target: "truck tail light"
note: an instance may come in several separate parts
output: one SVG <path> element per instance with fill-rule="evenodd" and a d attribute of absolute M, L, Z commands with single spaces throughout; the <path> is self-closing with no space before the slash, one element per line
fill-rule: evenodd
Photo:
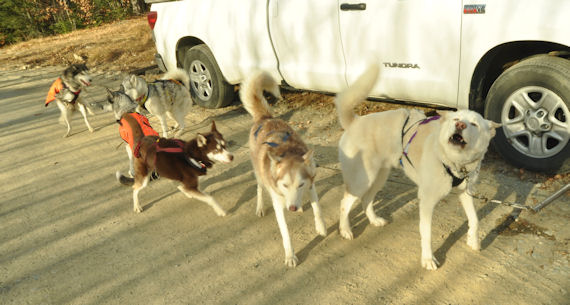
<path fill-rule="evenodd" d="M 155 24 L 157 20 L 157 12 L 155 11 L 150 11 L 147 15 L 147 17 L 148 23 L 152 31 L 154 28 Z"/>

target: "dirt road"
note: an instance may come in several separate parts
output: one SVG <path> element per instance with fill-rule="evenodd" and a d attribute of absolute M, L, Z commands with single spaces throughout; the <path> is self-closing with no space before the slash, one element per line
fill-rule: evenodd
<path fill-rule="evenodd" d="M 467 222 L 456 195 L 450 195 L 436 207 L 433 224 L 433 248 L 441 266 L 436 272 L 421 269 L 416 188 L 399 170 L 393 171 L 384 190 L 377 195 L 376 212 L 391 221 L 383 228 L 371 227 L 359 206 L 350 214 L 356 240 L 343 240 L 338 233 L 339 203 L 343 190 L 335 149 L 341 132 L 332 107 L 315 105 L 293 108 L 285 101 L 275 106 L 276 113 L 293 124 L 314 150 L 319 164 L 317 186 L 328 231 L 324 239 L 315 233 L 311 206 L 306 202 L 304 213 L 286 214 L 292 240 L 301 263 L 294 269 L 285 267 L 281 236 L 268 201 L 264 218 L 255 217 L 255 182 L 248 156 L 247 137 L 251 119 L 239 105 L 217 110 L 194 108 L 186 118 L 188 129 L 182 138 L 188 139 L 209 128 L 210 120 L 215 119 L 219 129 L 233 144 L 231 148 L 236 158 L 231 165 L 218 164 L 201 182 L 202 188 L 213 195 L 230 213 L 220 218 L 204 203 L 188 199 L 176 189 L 176 183 L 164 180 L 155 181 L 139 195 L 145 211 L 140 214 L 133 213 L 131 190 L 118 184 L 114 176 L 115 170 L 128 170 L 127 158 L 111 113 L 101 113 L 89 118 L 96 131 L 90 135 L 78 114 L 73 121 L 73 136 L 62 139 L 65 128 L 57 123 L 58 112 L 55 106 L 42 107 L 46 92 L 61 68 L 47 68 L 38 70 L 0 72 L 0 195 L 0 304 L 568 304 L 570 284 L 569 243 L 570 198 L 567 194 L 538 214 L 516 211 L 506 206 L 476 201 L 480 221 L 481 252 L 473 252 L 466 244 Z M 531 204 L 541 200 L 569 180 L 568 175 L 547 181 L 549 177 L 522 172 L 507 165 L 490 152 L 484 163 L 478 190 L 488 197 Z M 118 88 L 119 75 L 98 75 L 93 83 Z M 97 101 L 103 98 L 103 87 L 96 86 L 84 92 L 86 98 Z M 158 126 L 154 117 L 150 123 Z"/>

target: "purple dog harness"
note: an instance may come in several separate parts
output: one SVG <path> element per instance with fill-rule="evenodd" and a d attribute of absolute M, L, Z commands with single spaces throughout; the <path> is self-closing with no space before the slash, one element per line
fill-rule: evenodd
<path fill-rule="evenodd" d="M 423 125 L 428 123 L 432 121 L 440 119 L 439 115 L 429 117 L 419 121 L 413 124 L 407 129 L 405 129 L 409 119 L 409 117 L 407 117 L 404 123 L 402 130 L 402 144 L 403 146 L 404 137 L 411 129 L 415 125 Z M 446 171 L 452 178 L 452 187 L 455 187 L 459 185 L 463 182 L 465 178 L 459 178 L 453 174 L 449 166 L 443 164 Z M 411 143 L 415 137 L 418 131 L 416 130 L 412 135 L 405 146 L 403 150 L 403 155 L 411 166 L 414 167 L 411 161 L 408 156 L 408 150 Z M 399 161 L 402 168 L 404 165 L 401 157 Z"/>
<path fill-rule="evenodd" d="M 413 126 L 417 124 L 419 125 L 423 125 L 435 120 L 437 120 L 441 117 L 439 115 L 426 118 L 415 123 L 407 129 L 404 129 L 408 122 L 409 118 L 410 117 L 407 117 L 404 123 L 402 130 L 402 145 L 404 140 L 404 136 L 408 133 Z M 409 147 L 411 143 L 415 137 L 418 131 L 416 130 L 410 138 L 405 146 L 403 150 L 403 155 L 410 164 L 413 168 L 414 167 L 411 161 L 408 156 L 408 153 Z M 401 157 L 400 160 L 400 164 L 403 168 L 403 162 Z"/>

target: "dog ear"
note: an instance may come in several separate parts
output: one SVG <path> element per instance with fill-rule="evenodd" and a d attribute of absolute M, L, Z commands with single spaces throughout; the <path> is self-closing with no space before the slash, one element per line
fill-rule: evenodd
<path fill-rule="evenodd" d="M 303 157 L 304 161 L 306 165 L 311 165 L 312 163 L 314 152 L 312 149 L 308 151 L 303 155 Z"/>
<path fill-rule="evenodd" d="M 111 102 L 112 104 L 113 93 L 109 88 L 105 88 L 107 92 L 107 97 L 109 98 L 109 102 Z"/>
<path fill-rule="evenodd" d="M 442 116 L 440 117 L 444 119 L 446 118 L 446 117 L 456 111 L 446 110 L 437 110 L 435 111 L 436 115 Z M 428 111 L 429 114 L 432 111 Z M 426 114 L 426 116 L 429 116 L 427 113 Z"/>
<path fill-rule="evenodd" d="M 206 145 L 207 141 L 206 137 L 204 135 L 200 134 L 198 134 L 196 140 L 197 138 L 197 143 L 198 147 L 202 147 Z"/>
<path fill-rule="evenodd" d="M 488 120 L 490 131 L 491 138 L 495 136 L 496 132 L 496 128 L 498 128 L 502 126 L 502 124 L 498 123 L 497 123 L 493 121 Z"/>
<path fill-rule="evenodd" d="M 136 79 L 137 81 L 136 75 L 132 74 L 130 76 L 129 82 L 134 85 L 136 83 Z"/>
<path fill-rule="evenodd" d="M 215 121 L 214 120 L 212 121 L 211 130 L 212 132 L 217 131 Z"/>

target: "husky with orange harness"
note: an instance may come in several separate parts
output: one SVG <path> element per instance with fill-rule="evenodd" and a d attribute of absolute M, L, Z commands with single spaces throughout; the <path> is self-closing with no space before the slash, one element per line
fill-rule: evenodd
<path fill-rule="evenodd" d="M 187 142 L 176 139 L 169 139 L 156 136 L 142 136 L 143 132 L 140 128 L 134 134 L 134 139 L 136 143 L 133 150 L 133 154 L 135 158 L 135 172 L 134 179 L 124 176 L 117 172 L 117 178 L 122 184 L 133 185 L 133 210 L 138 213 L 143 211 L 138 198 L 138 193 L 147 186 L 153 171 L 157 172 L 160 177 L 182 182 L 178 189 L 187 196 L 205 202 L 213 208 L 217 215 L 222 216 L 226 215 L 225 211 L 212 196 L 199 190 L 198 185 L 199 176 L 206 175 L 207 169 L 212 167 L 215 161 L 226 163 L 233 161 L 233 156 L 226 148 L 226 142 L 221 133 L 217 131 L 215 122 L 212 122 L 211 131 L 204 134 L 198 134 L 197 137 Z"/>
<path fill-rule="evenodd" d="M 180 69 L 176 69 L 166 73 L 160 80 L 148 83 L 142 78 L 135 75 L 131 75 L 125 78 L 121 84 L 125 93 L 138 103 L 138 112 L 142 112 L 142 109 L 147 110 L 159 119 L 162 129 L 161 137 L 168 137 L 167 116 L 173 119 L 177 122 L 173 129 L 174 137 L 180 136 L 183 131 L 185 124 L 184 119 L 191 107 L 192 103 L 189 88 L 189 77 L 185 70 Z"/>
<path fill-rule="evenodd" d="M 137 105 L 128 95 L 121 91 L 112 91 L 107 88 L 107 103 L 104 107 L 104 110 L 113 112 L 116 120 L 119 125 L 119 133 L 122 139 L 127 143 L 126 148 L 127 154 L 129 158 L 129 173 L 131 177 L 134 177 L 134 168 L 133 149 L 136 144 L 135 140 L 148 135 L 154 135 L 158 136 L 158 133 L 153 129 L 145 116 L 135 112 Z"/>
<path fill-rule="evenodd" d="M 72 115 L 75 110 L 79 110 L 83 117 L 86 125 L 90 132 L 93 132 L 94 130 L 89 123 L 87 117 L 87 112 L 91 110 L 85 105 L 79 96 L 82 88 L 91 84 L 92 79 L 88 69 L 85 64 L 73 64 L 64 70 L 61 76 L 54 81 L 50 88 L 45 101 L 46 108 L 51 102 L 55 101 L 61 113 L 59 120 L 61 124 L 65 123 L 67 127 L 67 131 L 64 137 L 68 137 L 71 133 L 71 126 L 70 122 Z"/>

